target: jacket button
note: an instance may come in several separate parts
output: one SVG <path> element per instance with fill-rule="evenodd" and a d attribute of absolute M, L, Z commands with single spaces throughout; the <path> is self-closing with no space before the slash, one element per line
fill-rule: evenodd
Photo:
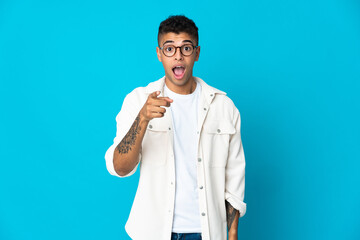
<path fill-rule="evenodd" d="M 203 109 L 206 111 L 206 108 Z"/>
<path fill-rule="evenodd" d="M 198 158 L 198 162 L 201 162 L 201 158 Z"/>
<path fill-rule="evenodd" d="M 170 126 L 169 129 L 170 130 L 171 130 Z"/>
<path fill-rule="evenodd" d="M 217 132 L 220 133 L 222 131 L 219 129 L 217 129 Z"/>
<path fill-rule="evenodd" d="M 152 125 L 149 125 L 149 128 L 152 129 Z"/>
<path fill-rule="evenodd" d="M 203 211 L 202 216 L 205 216 L 205 213 Z"/>
<path fill-rule="evenodd" d="M 203 186 L 198 187 L 201 189 L 203 189 Z"/>
<path fill-rule="evenodd" d="M 210 94 L 211 98 L 213 95 L 214 94 Z"/>

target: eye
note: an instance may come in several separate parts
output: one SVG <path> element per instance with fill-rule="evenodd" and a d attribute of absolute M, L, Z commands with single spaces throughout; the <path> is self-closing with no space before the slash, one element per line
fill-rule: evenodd
<path fill-rule="evenodd" d="M 192 50 L 192 46 L 190 45 L 185 45 L 183 48 L 184 51 L 187 52 L 191 52 Z"/>
<path fill-rule="evenodd" d="M 173 51 L 173 47 L 171 46 L 167 46 L 163 49 L 167 52 L 172 52 Z"/>

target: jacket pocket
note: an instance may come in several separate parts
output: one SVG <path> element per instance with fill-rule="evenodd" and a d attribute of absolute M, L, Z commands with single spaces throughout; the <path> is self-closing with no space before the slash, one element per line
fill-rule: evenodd
<path fill-rule="evenodd" d="M 146 165 L 150 165 L 157 166 L 163 165 L 166 163 L 169 139 L 168 128 L 160 119 L 155 118 L 150 120 L 147 127 L 142 144 L 142 155 L 147 157 L 142 159 L 142 164 Z"/>
<path fill-rule="evenodd" d="M 228 134 L 233 134 L 237 131 L 236 130 L 232 123 L 228 120 L 209 120 L 204 122 L 204 132 L 221 135 Z"/>
<path fill-rule="evenodd" d="M 203 142 L 204 152 L 205 156 L 210 167 L 224 167 L 226 166 L 229 148 L 229 143 L 231 135 L 236 133 L 236 129 L 230 120 L 225 119 L 223 120 L 205 120 L 203 127 L 202 142 Z"/>

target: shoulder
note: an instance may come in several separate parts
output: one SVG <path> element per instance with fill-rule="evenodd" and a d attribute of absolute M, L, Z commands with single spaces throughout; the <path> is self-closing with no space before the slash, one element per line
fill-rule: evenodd
<path fill-rule="evenodd" d="M 150 82 L 145 86 L 141 86 L 137 87 L 130 92 L 125 96 L 124 102 L 130 102 L 142 104 L 147 98 L 149 94 L 157 90 L 160 90 L 163 79 L 162 78 L 155 81 Z"/>
<path fill-rule="evenodd" d="M 226 92 L 215 87 L 210 85 L 200 78 L 199 77 L 195 77 L 196 81 L 198 81 L 201 85 L 206 94 L 214 94 L 214 100 L 221 102 L 226 105 L 234 107 L 235 106 L 232 100 L 228 97 Z"/>
<path fill-rule="evenodd" d="M 214 87 L 207 83 L 202 79 L 198 77 L 194 78 L 200 83 L 205 94 L 205 97 L 208 98 L 208 95 L 213 97 L 210 100 L 211 110 L 211 108 L 217 112 L 217 114 L 225 114 L 225 116 L 233 117 L 239 112 L 232 99 L 228 96 L 226 92 Z"/>
<path fill-rule="evenodd" d="M 236 108 L 235 104 L 231 98 L 227 95 L 223 94 L 217 94 L 216 93 L 214 101 L 215 100 L 216 100 L 220 102 L 226 106 L 228 107 L 235 108 Z"/>
<path fill-rule="evenodd" d="M 127 93 L 123 101 L 123 105 L 130 105 L 134 106 L 138 105 L 143 97 L 144 93 L 143 87 L 136 87 L 136 88 L 131 91 L 132 92 Z"/>
<path fill-rule="evenodd" d="M 216 94 L 214 99 L 211 105 L 216 106 L 215 109 L 216 107 L 217 112 L 222 114 L 223 117 L 227 117 L 230 119 L 235 119 L 240 113 L 234 102 L 231 98 L 226 95 L 222 94 Z"/>
<path fill-rule="evenodd" d="M 140 86 L 136 88 L 129 93 L 128 92 L 127 96 L 132 97 L 143 97 L 143 95 L 147 96 L 151 93 L 158 90 L 162 90 L 163 84 L 164 86 L 164 81 L 165 77 L 163 77 L 155 81 L 150 82 L 145 86 Z"/>
<path fill-rule="evenodd" d="M 210 111 L 212 108 L 212 117 L 217 118 L 224 118 L 228 119 L 232 121 L 239 117 L 240 113 L 233 100 L 233 99 L 228 96 L 226 92 L 216 89 L 218 90 L 214 92 L 214 97 L 212 100 L 210 104 Z"/>

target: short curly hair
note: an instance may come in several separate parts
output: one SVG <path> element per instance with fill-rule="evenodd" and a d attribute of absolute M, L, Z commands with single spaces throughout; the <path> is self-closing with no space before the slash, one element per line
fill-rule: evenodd
<path fill-rule="evenodd" d="M 178 34 L 182 32 L 184 32 L 188 34 L 196 40 L 196 44 L 198 45 L 199 39 L 198 32 L 198 28 L 195 24 L 194 21 L 188 18 L 183 15 L 171 15 L 165 20 L 160 23 L 158 34 L 158 45 L 160 40 L 161 35 L 171 32 Z"/>

